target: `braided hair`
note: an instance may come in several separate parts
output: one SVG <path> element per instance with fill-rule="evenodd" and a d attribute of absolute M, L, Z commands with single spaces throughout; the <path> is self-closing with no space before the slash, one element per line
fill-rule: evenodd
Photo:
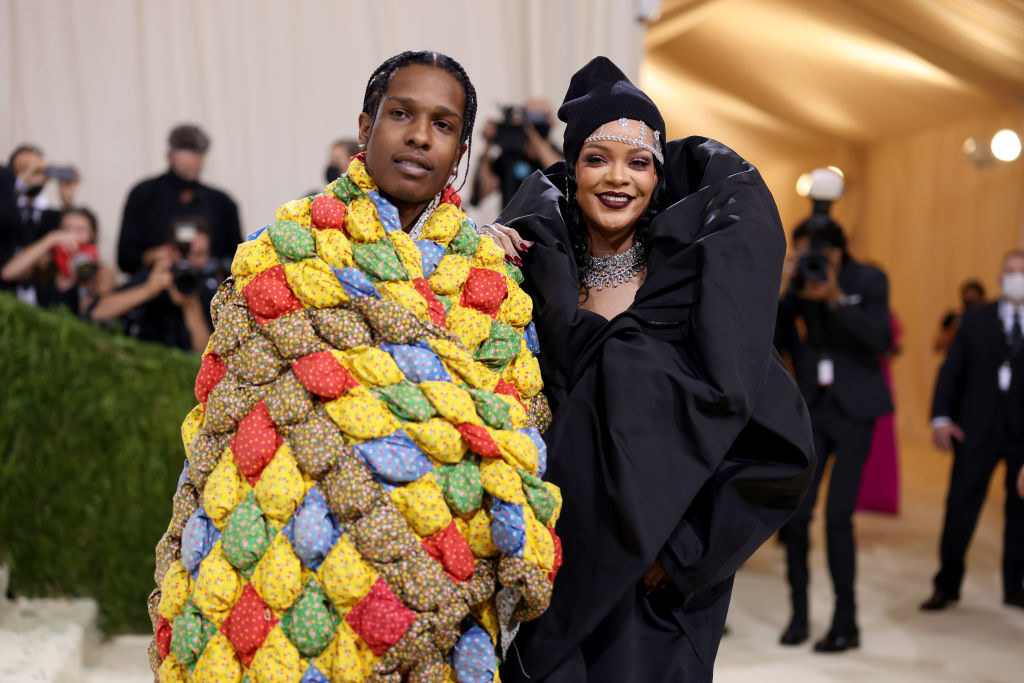
<path fill-rule="evenodd" d="M 457 190 L 461 190 L 468 178 L 472 143 L 472 134 L 477 108 L 477 95 L 474 87 L 463 67 L 451 57 L 435 52 L 422 50 L 420 51 L 406 51 L 388 59 L 375 70 L 369 79 L 365 91 L 362 109 L 371 119 L 371 129 L 375 122 L 380 101 L 387 90 L 396 71 L 402 67 L 419 64 L 441 69 L 452 75 L 464 90 L 465 100 L 462 127 L 459 145 L 468 144 L 466 156 L 467 160 L 467 175 L 463 179 Z"/>

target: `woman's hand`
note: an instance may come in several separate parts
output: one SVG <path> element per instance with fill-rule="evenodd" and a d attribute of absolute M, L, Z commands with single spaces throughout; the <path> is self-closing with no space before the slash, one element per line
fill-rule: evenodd
<path fill-rule="evenodd" d="M 527 251 L 534 244 L 525 240 L 513 229 L 496 223 L 484 226 L 482 233 L 493 239 L 505 252 L 505 259 L 521 267 L 524 264 L 518 254 Z"/>
<path fill-rule="evenodd" d="M 644 584 L 647 589 L 648 594 L 654 590 L 668 583 L 670 580 L 664 568 L 656 561 L 645 573 L 642 579 Z"/>

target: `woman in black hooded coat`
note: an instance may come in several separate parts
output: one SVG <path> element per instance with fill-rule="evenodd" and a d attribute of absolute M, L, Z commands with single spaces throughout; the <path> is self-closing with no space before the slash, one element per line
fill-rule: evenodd
<path fill-rule="evenodd" d="M 786 241 L 774 201 L 756 169 L 722 144 L 697 136 L 662 144 L 665 126 L 656 106 L 607 59 L 598 56 L 574 76 L 558 116 L 567 123 L 564 146 L 568 162 L 531 175 L 488 233 L 514 255 L 520 250 L 541 346 L 539 360 L 554 418 L 547 434 L 550 480 L 562 487 L 564 505 L 558 528 L 565 561 L 556 579 L 550 608 L 539 619 L 523 624 L 500 672 L 503 681 L 710 681 L 737 568 L 794 512 L 810 480 L 814 460 L 808 415 L 800 394 L 771 345 Z M 618 208 L 637 200 L 626 181 L 608 191 L 582 186 L 584 151 L 599 143 L 595 164 L 613 166 L 616 153 L 651 159 L 658 181 L 646 207 L 632 207 L 641 216 L 616 237 L 616 253 L 640 243 L 632 266 L 619 259 L 619 272 L 601 270 L 602 259 L 594 259 L 596 214 L 619 216 Z M 598 289 L 601 278 L 613 280 L 614 296 Z M 620 302 L 632 285 L 635 295 L 626 308 Z"/>

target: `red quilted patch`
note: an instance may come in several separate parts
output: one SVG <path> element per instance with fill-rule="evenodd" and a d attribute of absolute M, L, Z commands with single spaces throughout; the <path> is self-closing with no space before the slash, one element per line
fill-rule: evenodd
<path fill-rule="evenodd" d="M 261 646 L 267 635 L 277 622 L 277 618 L 262 600 L 251 584 L 247 584 L 241 596 L 222 625 L 221 630 L 237 651 L 246 668 L 250 666 L 257 649 Z"/>
<path fill-rule="evenodd" d="M 471 268 L 465 284 L 460 302 L 463 306 L 475 309 L 492 317 L 496 316 L 498 311 L 508 292 L 506 280 L 504 276 L 493 270 L 477 268 Z"/>
<path fill-rule="evenodd" d="M 323 229 L 341 228 L 343 226 L 346 209 L 345 204 L 332 195 L 319 195 L 313 201 L 311 209 L 311 221 L 316 228 Z"/>
<path fill-rule="evenodd" d="M 346 618 L 346 622 L 354 629 L 367 644 L 375 655 L 380 656 L 403 636 L 415 619 L 415 614 L 403 605 L 383 580 L 379 579 L 364 598 L 353 607 Z"/>
<path fill-rule="evenodd" d="M 426 301 L 428 305 L 428 311 L 431 321 L 436 325 L 442 327 L 446 327 L 446 314 L 444 306 L 436 297 L 426 279 L 418 278 L 412 281 L 416 290 Z"/>
<path fill-rule="evenodd" d="M 516 399 L 523 407 L 524 411 L 528 411 L 524 403 L 523 405 L 522 399 L 515 386 L 503 379 L 500 379 L 496 385 L 494 391 L 496 393 L 506 395 Z"/>
<path fill-rule="evenodd" d="M 475 568 L 475 559 L 469 546 L 454 521 L 447 527 L 433 536 L 422 540 L 422 544 L 427 552 L 433 557 L 440 562 L 452 580 L 457 581 L 466 581 L 472 576 Z"/>
<path fill-rule="evenodd" d="M 209 395 L 212 390 L 222 378 L 227 370 L 226 366 L 219 356 L 214 353 L 210 353 L 203 357 L 200 369 L 195 380 L 194 391 L 196 398 L 199 403 L 205 404 Z"/>
<path fill-rule="evenodd" d="M 354 379 L 345 367 L 328 351 L 322 351 L 307 355 L 294 361 L 292 365 L 293 372 L 305 388 L 318 396 L 328 399 L 334 399 L 342 395 L 350 389 L 359 385 L 358 381 Z"/>
<path fill-rule="evenodd" d="M 560 539 L 554 531 L 554 530 L 549 527 L 547 529 L 552 538 L 554 549 L 554 559 L 553 568 L 549 575 L 549 579 L 553 582 L 563 562 L 563 554 L 562 545 Z"/>
<path fill-rule="evenodd" d="M 158 620 L 155 632 L 155 639 L 159 655 L 161 660 L 167 657 L 170 650 L 170 644 L 172 636 L 172 626 L 162 615 Z"/>
<path fill-rule="evenodd" d="M 255 485 L 262 471 L 271 460 L 283 441 L 282 437 L 276 432 L 267 407 L 264 401 L 260 401 L 240 423 L 231 440 L 230 445 L 236 465 L 251 485 Z"/>
<path fill-rule="evenodd" d="M 447 185 L 442 191 L 440 203 L 445 204 L 452 204 L 461 209 L 462 201 L 460 196 L 451 185 Z"/>
<path fill-rule="evenodd" d="M 288 286 L 283 266 L 278 265 L 258 273 L 244 288 L 242 292 L 252 313 L 258 322 L 263 324 L 286 313 L 302 309 L 304 307 Z"/>
<path fill-rule="evenodd" d="M 501 457 L 500 449 L 496 443 L 484 427 L 467 423 L 462 423 L 455 425 L 470 451 L 486 457 Z"/>

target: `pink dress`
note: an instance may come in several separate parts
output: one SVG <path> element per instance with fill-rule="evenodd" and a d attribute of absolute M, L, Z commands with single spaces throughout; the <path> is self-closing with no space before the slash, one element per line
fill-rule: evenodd
<path fill-rule="evenodd" d="M 864 510 L 889 514 L 899 514 L 899 474 L 898 451 L 895 427 L 894 412 L 876 418 L 871 449 L 863 470 L 855 510 Z M 892 357 L 889 353 L 881 355 L 879 359 L 891 396 L 893 394 L 890 363 Z M 891 314 L 893 350 L 899 349 L 902 335 L 902 328 L 895 314 Z"/>

